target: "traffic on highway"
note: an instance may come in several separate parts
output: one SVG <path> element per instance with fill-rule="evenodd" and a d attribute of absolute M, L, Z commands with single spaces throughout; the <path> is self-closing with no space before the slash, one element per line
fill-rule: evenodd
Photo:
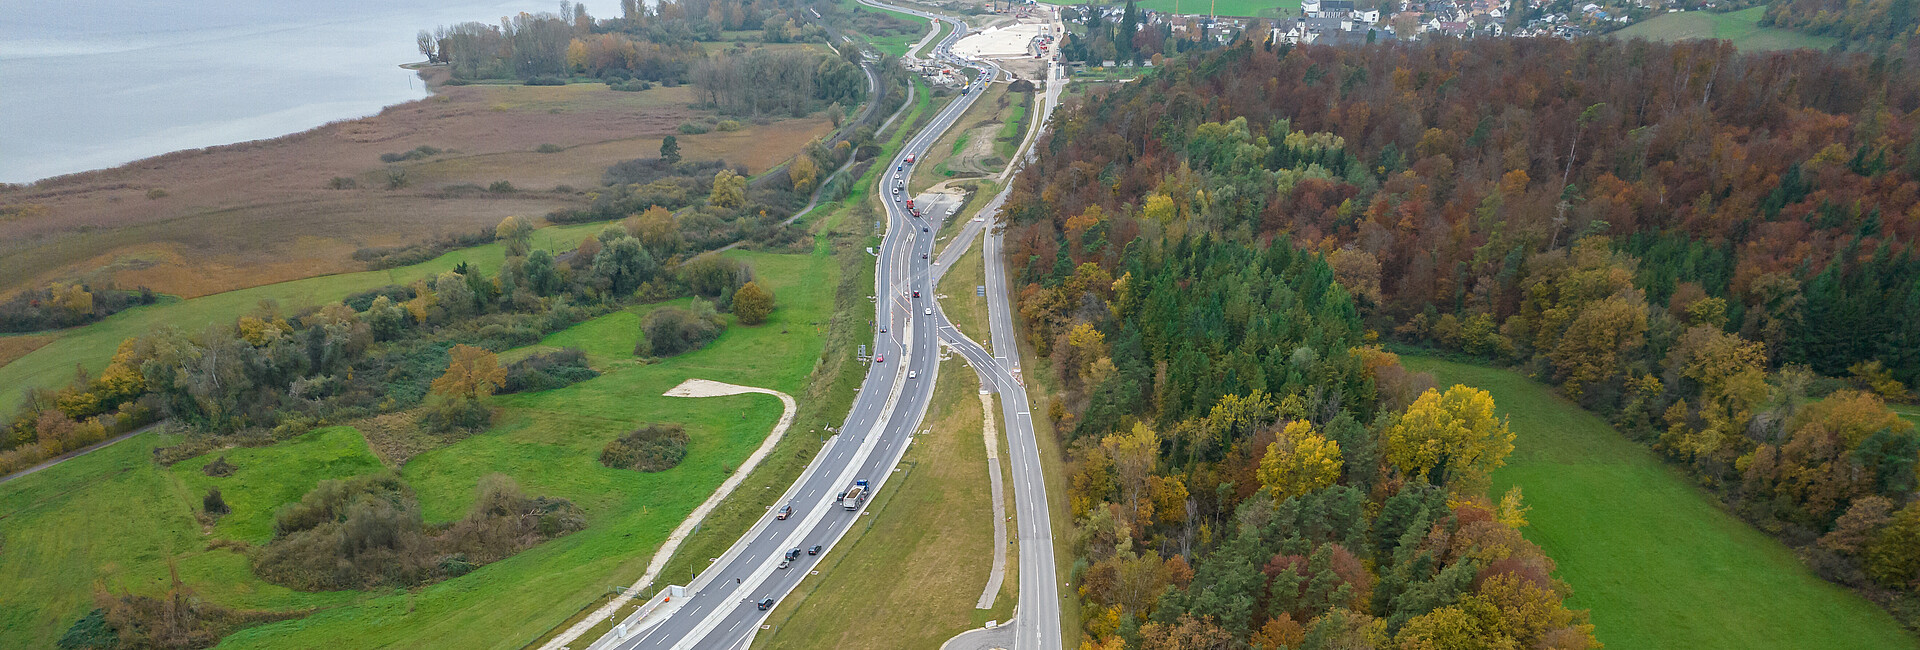
<path fill-rule="evenodd" d="M 980 96 L 979 90 L 1000 73 L 991 62 L 961 61 L 948 53 L 950 44 L 967 34 L 967 25 L 957 19 L 888 6 L 887 8 L 950 23 L 954 28 L 937 46 L 935 55 L 954 65 L 975 68 L 981 73 L 900 149 L 882 179 L 888 224 L 879 250 L 875 280 L 875 338 L 869 371 L 842 427 L 782 497 L 752 529 L 672 597 L 659 597 L 592 644 L 591 648 L 744 648 L 769 614 L 866 511 L 864 506 L 884 485 L 905 452 L 926 411 L 937 375 L 940 331 L 948 325 L 933 299 L 937 275 L 931 272 L 936 223 L 920 212 L 908 188 L 911 166 Z M 1051 646 L 1059 646 L 1057 622 Z"/>

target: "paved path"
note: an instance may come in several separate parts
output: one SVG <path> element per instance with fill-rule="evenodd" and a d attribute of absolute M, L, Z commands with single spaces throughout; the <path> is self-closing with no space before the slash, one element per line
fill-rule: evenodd
<path fill-rule="evenodd" d="M 1010 622 L 1001 622 L 994 628 L 978 628 L 961 633 L 943 643 L 940 650 L 1000 650 L 1014 646 L 1016 629 Z"/>
<path fill-rule="evenodd" d="M 791 396 L 776 390 L 730 384 L 702 379 L 689 379 L 665 392 L 664 396 L 697 398 L 756 393 L 772 395 L 780 399 L 783 405 L 783 413 L 765 440 L 736 471 L 681 523 L 654 554 L 642 576 L 627 589 L 605 605 L 541 646 L 541 650 L 557 650 L 577 639 L 589 629 L 613 616 L 637 594 L 652 583 L 683 541 L 704 518 L 728 496 L 775 447 L 793 422 L 797 412 L 797 403 Z"/>

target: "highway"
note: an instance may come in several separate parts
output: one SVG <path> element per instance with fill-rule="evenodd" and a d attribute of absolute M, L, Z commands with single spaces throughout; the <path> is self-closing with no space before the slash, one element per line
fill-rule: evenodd
<path fill-rule="evenodd" d="M 937 224 L 913 215 L 907 207 L 906 158 L 919 158 L 980 96 L 979 88 L 1000 71 L 990 63 L 970 64 L 954 60 L 955 65 L 971 65 L 984 71 L 969 93 L 957 96 L 907 141 L 883 171 L 881 187 L 887 208 L 887 229 L 876 255 L 875 318 L 878 325 L 870 370 L 842 427 L 767 514 L 705 571 L 692 578 L 678 598 L 650 601 L 649 616 L 633 615 L 589 647 L 596 649 L 671 648 L 738 648 L 750 642 L 772 607 L 786 596 L 866 511 L 864 498 L 844 508 L 839 499 L 857 480 L 868 480 L 867 494 L 882 489 L 910 443 L 927 409 L 938 370 L 939 337 L 943 326 L 950 327 L 934 305 L 931 261 Z M 950 45 L 968 32 L 966 24 L 956 19 L 887 6 L 887 8 L 947 21 L 955 28 L 936 48 L 944 57 Z M 1060 646 L 1057 622 L 1048 648 Z M 798 550 L 798 558 L 786 563 L 787 554 Z M 786 518 L 777 516 L 784 507 L 792 509 Z M 818 556 L 807 552 L 816 546 L 821 547 Z"/>

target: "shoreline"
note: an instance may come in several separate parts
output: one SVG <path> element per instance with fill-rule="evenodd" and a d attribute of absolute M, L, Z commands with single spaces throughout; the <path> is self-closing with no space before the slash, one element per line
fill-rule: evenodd
<path fill-rule="evenodd" d="M 426 96 L 384 105 L 373 111 L 353 116 L 336 118 L 317 125 L 272 136 L 194 147 L 182 148 L 130 160 L 110 166 L 60 174 L 24 182 L 0 182 L 0 199 L 11 193 L 49 188 L 60 184 L 93 180 L 94 176 L 141 165 L 161 164 L 172 158 L 190 154 L 210 154 L 264 145 L 357 121 L 379 116 L 395 108 L 430 100 L 439 95 L 444 79 L 436 79 L 432 72 L 445 69 L 445 64 L 434 64 L 423 61 L 396 65 L 411 72 L 422 82 Z"/>

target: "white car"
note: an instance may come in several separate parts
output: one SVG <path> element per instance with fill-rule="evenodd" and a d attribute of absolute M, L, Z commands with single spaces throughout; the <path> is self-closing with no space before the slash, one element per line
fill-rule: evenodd
<path fill-rule="evenodd" d="M 908 379 L 917 379 L 917 371 L 913 371 L 909 370 Z"/>
<path fill-rule="evenodd" d="M 924 310 L 924 314 L 929 316 L 933 314 L 930 308 L 927 308 Z"/>

